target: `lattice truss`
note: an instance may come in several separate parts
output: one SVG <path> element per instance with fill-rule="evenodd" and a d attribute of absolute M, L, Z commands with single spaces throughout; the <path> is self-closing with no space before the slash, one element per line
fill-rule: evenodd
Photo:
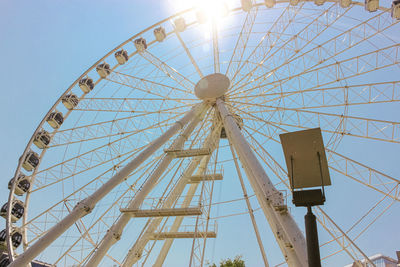
<path fill-rule="evenodd" d="M 25 172 L 30 177 L 32 186 L 27 194 L 21 197 L 13 194 L 12 199 L 21 199 L 25 204 L 24 217 L 9 226 L 20 228 L 23 234 L 23 244 L 11 253 L 16 257 L 30 248 L 68 215 L 73 213 L 78 204 L 95 193 L 153 144 L 156 139 L 174 128 L 175 132 L 159 146 L 132 171 L 100 198 L 91 212 L 78 218 L 47 247 L 39 251 L 35 258 L 61 266 L 79 266 L 96 262 L 104 266 L 162 266 L 203 266 L 212 261 L 220 261 L 212 256 L 228 252 L 236 237 L 244 237 L 258 249 L 236 251 L 256 260 L 250 264 L 280 264 L 286 260 L 279 252 L 282 247 L 268 227 L 254 188 L 248 180 L 248 172 L 235 151 L 234 144 L 220 133 L 226 128 L 215 103 L 204 104 L 194 95 L 193 88 L 203 76 L 216 72 L 225 73 L 232 83 L 224 99 L 228 111 L 235 117 L 243 135 L 275 187 L 283 193 L 285 205 L 298 223 L 302 225 L 302 211 L 292 208 L 287 174 L 278 134 L 319 127 L 322 131 L 334 189 L 327 191 L 328 205 L 315 209 L 320 231 L 320 245 L 324 265 L 362 260 L 368 255 L 382 251 L 363 250 L 370 239 L 393 246 L 399 237 L 393 222 L 398 221 L 400 194 L 399 169 L 395 166 L 400 140 L 400 122 L 397 114 L 400 107 L 400 53 L 399 24 L 385 7 L 371 13 L 364 10 L 363 4 L 356 2 L 345 9 L 335 2 L 328 2 L 321 6 L 301 1 L 295 6 L 280 1 L 272 8 L 266 8 L 263 3 L 255 3 L 249 13 L 234 7 L 220 25 L 198 23 L 194 9 L 162 21 L 140 34 L 132 37 L 99 61 L 111 65 L 108 75 L 100 79 L 95 66 L 88 70 L 63 95 L 74 93 L 80 102 L 70 111 L 63 106 L 61 97 L 54 107 L 63 113 L 65 121 L 58 130 L 51 128 L 44 119 L 33 136 L 41 129 L 50 133 L 51 141 L 44 149 L 39 149 L 30 141 L 24 154 L 31 150 L 39 153 L 40 163 L 32 172 L 26 172 L 19 166 L 17 174 Z M 91 92 L 83 94 L 77 82 L 86 77 L 93 77 L 95 86 Z M 119 65 L 113 53 L 122 49 L 128 51 L 129 61 Z M 163 42 L 156 41 L 152 31 L 161 26 L 166 32 Z M 202 109 L 187 123 L 179 121 L 191 110 L 197 110 Z M 139 37 L 147 40 L 147 48 L 140 52 L 135 42 Z M 186 29 L 180 32 L 174 21 L 179 17 L 186 20 Z M 391 233 L 394 240 L 386 240 Z"/>

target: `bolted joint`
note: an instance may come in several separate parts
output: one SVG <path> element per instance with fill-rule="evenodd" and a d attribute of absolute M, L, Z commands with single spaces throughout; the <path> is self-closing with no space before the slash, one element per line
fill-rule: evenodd
<path fill-rule="evenodd" d="M 270 197 L 271 203 L 274 206 L 284 206 L 284 200 L 281 192 L 277 191 L 273 191 L 271 195 L 270 193 L 269 199 Z"/>
<path fill-rule="evenodd" d="M 119 240 L 120 240 L 122 233 L 121 231 L 115 230 L 115 228 L 113 225 L 108 231 L 108 232 L 111 236 L 111 237 L 113 240 L 115 242 Z"/>
<path fill-rule="evenodd" d="M 79 202 L 75 205 L 74 210 L 79 210 L 84 212 L 83 216 L 88 214 L 94 209 L 94 205 L 91 205 L 88 200 L 89 199 L 85 199 Z"/>

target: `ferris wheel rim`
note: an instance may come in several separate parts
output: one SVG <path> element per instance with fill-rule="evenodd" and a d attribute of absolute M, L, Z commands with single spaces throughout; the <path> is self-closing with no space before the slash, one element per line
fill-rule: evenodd
<path fill-rule="evenodd" d="M 34 137 L 41 129 L 45 122 L 47 117 L 52 111 L 56 110 L 56 108 L 61 102 L 62 97 L 71 91 L 74 86 L 91 71 L 100 63 L 104 62 L 104 60 L 126 44 L 130 42 L 134 39 L 140 36 L 145 32 L 149 31 L 159 25 L 183 14 L 193 11 L 193 9 L 189 9 L 184 11 L 179 12 L 173 15 L 150 26 L 144 30 L 137 34 L 131 37 L 116 47 L 96 62 L 88 69 L 76 80 L 71 84 L 68 88 L 60 97 L 50 109 L 44 117 L 30 139 L 20 159 L 24 158 L 29 151 L 29 149 L 32 145 Z M 9 204 L 8 213 L 11 213 L 11 204 L 15 197 L 13 193 L 15 189 L 16 183 L 13 183 L 9 196 Z M 7 230 L 9 236 L 10 233 L 10 228 L 11 222 L 8 214 L 6 226 Z M 16 172 L 15 177 L 21 172 L 21 162 L 19 162 Z M 29 200 L 30 192 L 28 192 L 26 196 L 26 200 L 25 205 L 27 208 L 29 205 Z M 389 12 L 390 9 L 382 7 L 378 8 L 382 11 Z M 286 3 L 290 1 L 286 0 L 284 1 L 277 1 L 277 4 Z M 362 3 L 357 2 L 353 2 L 353 4 L 362 6 Z M 257 3 L 257 7 L 263 5 L 263 3 Z M 240 8 L 237 8 L 231 11 L 236 11 L 240 10 Z M 119 65 L 117 64 L 111 69 L 113 70 Z M 87 95 L 84 92 L 82 99 Z M 58 130 L 57 129 L 51 134 L 55 134 Z M 102 81 L 100 77 L 96 82 Z M 43 156 L 46 151 L 46 149 L 43 150 Z M 148 44 L 150 45 L 156 41 L 154 41 Z M 67 118 L 69 113 L 68 112 L 65 118 Z M 134 52 L 131 56 L 135 54 L 138 52 Z M 313 1 L 307 0 L 308 3 Z M 337 1 L 328 1 L 331 2 L 339 2 Z M 36 175 L 33 172 L 32 176 Z M 42 157 L 42 154 L 39 156 Z M 13 253 L 11 256 L 13 257 Z"/>

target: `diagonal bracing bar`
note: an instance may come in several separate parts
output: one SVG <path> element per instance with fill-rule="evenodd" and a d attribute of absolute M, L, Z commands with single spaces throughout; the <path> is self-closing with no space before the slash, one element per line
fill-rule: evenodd
<path fill-rule="evenodd" d="M 131 215 L 125 212 L 110 228 L 87 263 L 86 266 L 98 266 L 110 247 L 120 239 L 123 230 L 130 220 L 131 219 Z M 159 178 L 174 158 L 172 155 L 166 155 L 161 161 L 157 167 L 143 185 L 140 190 L 131 201 L 128 206 L 128 209 L 139 209 L 145 198 L 156 185 Z M 201 107 L 190 123 L 184 130 L 182 134 L 178 136 L 176 140 L 172 143 L 171 148 L 180 149 L 193 131 L 204 115 L 207 105 L 202 103 Z"/>
<path fill-rule="evenodd" d="M 259 231 L 257 224 L 255 220 L 254 211 L 251 205 L 244 183 L 240 169 L 237 159 L 236 154 L 233 148 L 231 143 L 229 143 L 231 152 L 234 162 L 236 170 L 242 189 L 246 204 L 246 205 L 248 209 L 250 218 L 252 222 L 253 228 L 256 236 L 257 242 L 259 246 L 260 252 L 262 256 L 265 267 L 269 267 L 268 261 L 266 256 L 264 247 L 260 236 Z"/>
<path fill-rule="evenodd" d="M 185 187 L 188 183 L 193 173 L 199 164 L 201 166 L 197 169 L 203 171 L 199 174 L 204 174 L 204 169 L 200 167 L 208 163 L 210 156 L 209 154 L 205 157 L 197 157 L 193 158 L 191 162 L 183 174 L 174 188 L 165 201 L 162 206 L 163 209 L 167 208 L 171 208 L 175 202 L 181 195 Z M 152 220 L 149 220 L 149 225 L 142 236 L 139 238 L 130 250 L 122 266 L 127 267 L 131 266 L 139 260 L 146 245 L 154 234 L 160 224 L 161 224 L 163 217 Z M 217 137 L 220 132 L 220 127 L 216 127 L 210 134 L 204 142 L 203 147 L 210 149 L 210 152 L 214 150 L 216 146 L 216 141 Z M 188 207 L 182 207 L 184 209 Z"/>
<path fill-rule="evenodd" d="M 305 238 L 295 222 L 288 212 L 281 212 L 274 208 L 283 205 L 283 198 L 281 193 L 275 188 L 242 134 L 233 117 L 226 107 L 224 103 L 221 99 L 217 99 L 216 104 L 221 116 L 229 140 L 233 145 L 238 154 L 240 160 L 243 165 L 248 178 L 266 217 L 289 266 L 307 266 L 307 258 Z"/>
<path fill-rule="evenodd" d="M 174 239 L 167 239 L 164 243 L 162 248 L 153 267 L 161 267 L 163 264 L 165 260 Z M 194 183 L 196 184 L 191 184 L 187 192 L 183 202 L 182 207 L 188 207 L 190 204 L 199 185 L 199 183 Z M 198 169 L 197 168 L 196 174 L 200 175 L 205 173 L 208 163 L 210 159 L 210 156 L 205 156 L 207 157 L 203 157 Z M 177 217 L 173 223 L 170 229 L 171 232 L 177 232 L 183 220 L 183 217 Z"/>
<path fill-rule="evenodd" d="M 97 203 L 117 186 L 124 181 L 127 176 L 147 159 L 181 129 L 182 129 L 184 125 L 204 111 L 206 107 L 205 104 L 199 104 L 193 108 L 181 119 L 175 123 L 136 157 L 91 195 L 78 203 L 70 213 L 54 226 L 35 243 L 13 261 L 9 266 L 14 267 L 24 266 L 28 264 L 37 256 L 50 245 L 70 227 L 81 218 L 90 213 L 94 208 Z"/>

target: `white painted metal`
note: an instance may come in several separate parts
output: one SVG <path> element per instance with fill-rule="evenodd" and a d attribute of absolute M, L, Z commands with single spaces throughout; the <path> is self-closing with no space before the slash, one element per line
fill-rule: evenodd
<path fill-rule="evenodd" d="M 164 232 L 156 233 L 152 234 L 149 238 L 151 240 L 161 240 L 168 239 L 187 238 L 205 238 L 203 237 L 212 238 L 216 238 L 216 232 L 209 231 L 207 232 Z"/>
<path fill-rule="evenodd" d="M 184 149 L 168 148 L 170 149 L 165 149 L 164 152 L 174 157 L 179 158 L 191 157 L 206 156 L 211 154 L 211 150 L 208 148 L 192 149 L 182 150 Z"/>
<path fill-rule="evenodd" d="M 195 95 L 200 99 L 207 100 L 214 100 L 214 102 L 216 98 L 221 97 L 228 91 L 230 84 L 229 78 L 225 75 L 220 73 L 216 73 L 205 76 L 196 84 L 194 91 Z"/>
<path fill-rule="evenodd" d="M 216 23 L 215 18 L 213 18 L 212 25 L 213 42 L 213 46 L 214 64 L 214 73 L 219 73 L 220 71 L 220 60 L 218 42 L 218 27 Z"/>
<path fill-rule="evenodd" d="M 201 215 L 202 211 L 201 207 L 192 207 L 190 208 L 172 208 L 150 209 L 128 209 L 130 208 L 125 209 L 121 209 L 120 211 L 132 217 L 158 217 L 179 216 L 188 216 Z"/>
<path fill-rule="evenodd" d="M 131 217 L 130 215 L 124 213 L 111 227 L 104 237 L 97 249 L 93 254 L 86 265 L 87 266 L 98 266 L 110 247 L 120 239 L 123 230 L 129 221 Z M 146 181 L 139 192 L 135 196 L 128 205 L 128 209 L 138 209 L 145 198 L 150 192 L 156 184 L 159 178 L 173 159 L 173 155 L 166 155 L 162 160 L 157 167 Z M 207 104 L 201 104 L 198 109 L 193 115 L 193 119 L 190 123 L 171 145 L 171 149 L 181 149 L 184 143 L 200 121 L 204 117 L 205 111 L 208 106 Z"/>
<path fill-rule="evenodd" d="M 224 126 L 227 132 L 228 138 L 235 148 L 242 163 L 259 202 L 270 225 L 273 230 L 278 243 L 283 243 L 285 238 L 289 243 L 283 244 L 286 249 L 281 249 L 283 254 L 287 257 L 287 261 L 290 266 L 306 266 L 307 262 L 306 243 L 303 235 L 295 222 L 289 213 L 280 213 L 275 210 L 274 205 L 282 205 L 283 201 L 281 193 L 275 189 L 264 170 L 258 161 L 250 147 L 241 133 L 232 115 L 226 108 L 224 103 L 221 99 L 217 99 L 217 108 L 221 115 Z M 284 230 L 280 232 L 274 231 L 276 226 L 280 226 Z"/>
<path fill-rule="evenodd" d="M 10 264 L 10 267 L 14 266 L 16 267 L 25 265 L 29 263 L 56 239 L 80 218 L 88 214 L 100 200 L 119 184 L 134 170 L 141 164 L 183 127 L 187 123 L 201 112 L 203 112 L 205 106 L 201 104 L 191 109 L 185 116 L 174 124 L 161 136 L 155 140 L 142 152 L 113 177 L 90 196 L 78 203 L 78 205 L 67 216 L 54 226 L 36 242 Z"/>
<path fill-rule="evenodd" d="M 223 179 L 223 175 L 221 174 L 209 174 L 207 175 L 194 175 L 189 178 L 188 182 L 189 184 L 194 183 L 198 183 L 204 181 L 212 181 L 221 180 Z"/>
<path fill-rule="evenodd" d="M 181 195 L 185 187 L 189 181 L 190 176 L 192 175 L 199 163 L 204 163 L 198 169 L 202 175 L 204 172 L 204 168 L 200 168 L 205 165 L 204 164 L 208 163 L 211 153 L 217 145 L 215 140 L 218 140 L 218 135 L 221 130 L 218 126 L 207 138 L 204 143 L 204 149 L 208 150 L 209 152 L 207 157 L 200 158 L 198 157 L 193 159 L 178 182 L 177 184 L 169 195 L 169 196 L 163 204 L 162 208 L 170 208 L 173 204 Z M 142 252 L 150 237 L 155 231 L 163 219 L 161 218 L 154 220 L 151 222 L 142 236 L 134 245 L 130 250 L 124 263 L 123 267 L 131 266 L 139 260 L 141 256 Z M 171 231 L 177 231 L 177 229 L 171 229 Z M 186 206 L 181 208 L 188 208 Z"/>
<path fill-rule="evenodd" d="M 172 245 L 173 239 L 169 239 L 164 242 L 164 243 L 159 253 L 155 263 L 152 267 L 161 267 L 163 264 L 170 249 Z M 197 189 L 199 184 L 191 184 L 188 190 L 182 205 L 182 207 L 186 207 L 189 206 Z M 197 176 L 205 173 L 208 163 L 210 159 L 210 156 L 207 156 L 203 158 L 198 169 L 196 172 Z M 172 225 L 170 229 L 170 231 L 178 231 L 178 230 L 182 223 L 183 219 L 183 217 L 177 217 Z"/>
<path fill-rule="evenodd" d="M 236 170 L 242 189 L 243 193 L 249 213 L 256 236 L 257 240 L 264 263 L 265 267 L 269 266 L 266 254 L 265 255 L 265 250 L 261 239 L 257 224 L 256 223 L 252 207 L 248 197 L 247 191 L 245 187 L 238 162 L 236 157 L 236 153 L 235 153 L 231 143 L 229 143 L 231 152 L 234 162 Z"/>
<path fill-rule="evenodd" d="M 360 24 L 349 28 L 349 30 L 338 35 L 334 34 L 333 38 L 322 44 L 313 48 L 310 46 L 311 50 L 305 51 L 297 44 L 298 40 L 304 40 L 304 42 L 311 42 L 316 34 L 320 34 L 321 30 L 328 29 L 334 20 L 331 18 L 341 18 L 339 17 L 346 13 L 338 13 L 332 9 L 331 11 L 327 3 L 326 7 L 327 14 L 323 16 L 330 19 L 321 24 L 322 21 L 315 21 L 311 26 L 307 26 L 303 32 L 299 34 L 299 38 L 294 42 L 287 46 L 286 50 L 284 45 L 279 44 L 279 51 L 285 51 L 287 59 L 286 64 L 281 66 L 277 65 L 275 66 L 274 60 L 268 60 L 271 64 L 270 73 L 274 73 L 285 68 L 285 65 L 289 65 L 294 67 L 289 67 L 287 77 L 293 77 L 293 79 L 302 78 L 302 75 L 311 71 L 316 67 L 312 65 L 305 66 L 303 71 L 303 64 L 297 64 L 302 62 L 303 58 L 312 58 L 313 56 L 324 55 L 324 50 L 328 48 L 331 54 L 327 57 L 323 56 L 320 60 L 328 60 L 335 56 L 340 54 L 357 45 L 363 42 L 369 42 L 372 37 L 389 28 L 396 23 L 391 20 L 386 18 L 387 8 L 381 7 L 379 9 L 384 12 L 376 12 L 364 20 L 360 16 Z M 237 107 L 241 105 L 234 103 L 236 96 L 242 97 L 246 105 L 250 105 L 254 103 L 252 100 L 256 97 L 258 101 L 262 96 L 266 101 L 270 101 L 274 97 L 284 100 L 289 103 L 298 104 L 300 108 L 309 107 L 317 107 L 342 106 L 362 104 L 368 104 L 380 102 L 385 103 L 391 102 L 399 100 L 398 89 L 398 82 L 393 82 L 374 84 L 358 85 L 354 85 L 337 88 L 327 88 L 319 83 L 319 78 L 324 76 L 320 75 L 317 69 L 317 77 L 319 87 L 309 90 L 284 91 L 274 94 L 272 89 L 270 93 L 264 93 L 260 91 L 260 93 L 251 95 L 252 91 L 258 90 L 252 87 L 243 95 L 241 85 L 237 90 L 236 95 L 230 95 L 229 98 L 230 103 Z M 386 196 L 390 197 L 397 201 L 399 200 L 399 193 L 398 189 L 400 184 L 394 180 L 389 178 L 373 169 L 339 155 L 337 155 L 332 153 L 331 169 L 334 169 L 345 176 L 379 192 Z M 386 135 L 384 130 L 388 127 L 381 127 L 375 131 L 370 130 L 376 125 L 380 125 L 375 121 L 369 119 L 366 124 L 366 130 L 359 135 L 366 138 L 382 138 L 374 140 L 382 140 L 392 142 L 399 142 L 398 138 L 395 134 L 398 128 L 398 122 L 391 125 L 393 130 L 391 135 Z M 307 127 L 304 123 L 300 123 L 300 119 L 314 114 L 317 119 L 328 118 L 328 116 L 333 119 L 332 114 L 324 114 L 317 112 L 311 113 L 298 110 L 289 110 L 286 105 L 286 109 L 278 110 L 277 108 L 277 113 L 281 113 L 292 118 L 299 116 L 299 123 L 296 123 L 295 127 Z M 285 36 L 279 34 L 285 32 L 285 25 L 289 25 L 293 22 L 295 22 L 295 16 L 287 16 L 283 13 L 283 19 L 281 19 L 276 23 L 277 27 L 271 32 L 277 33 L 266 37 L 265 41 L 269 39 L 271 44 L 275 44 L 273 40 L 274 36 L 283 37 Z M 247 66 L 238 71 L 237 68 L 232 68 L 232 75 L 227 75 L 230 77 L 239 73 L 238 77 L 242 77 L 243 75 L 250 74 L 251 78 L 248 80 L 255 84 L 258 79 L 263 79 L 267 77 L 264 75 L 258 77 L 252 73 L 254 73 L 251 66 Z M 379 62 L 375 66 L 371 67 L 366 65 L 368 72 L 360 72 L 355 70 L 354 68 L 350 68 L 348 72 L 345 73 L 346 77 L 345 78 L 338 76 L 338 79 L 343 80 L 347 77 L 351 77 L 361 75 L 361 74 L 370 72 L 372 78 L 374 71 L 382 67 L 385 61 L 378 60 Z M 239 52 L 244 51 L 248 44 L 246 37 L 253 31 L 249 30 L 247 34 L 246 31 L 241 32 L 238 41 L 241 40 L 241 47 L 244 49 L 234 48 L 235 52 Z M 246 59 L 253 64 L 258 62 L 255 60 L 250 60 L 240 57 L 241 53 L 237 53 L 238 55 L 235 59 L 238 65 L 242 65 L 246 66 Z M 255 55 L 254 59 L 261 59 L 262 55 L 270 55 L 274 59 L 279 57 L 273 53 L 264 52 L 261 48 Z M 96 102 L 100 110 L 105 111 L 107 103 L 110 99 L 101 101 L 91 99 L 90 101 Z M 349 253 L 353 253 L 354 248 L 351 246 L 351 242 L 340 245 L 342 249 Z M 383 58 L 392 58 L 392 55 L 398 55 L 398 53 L 394 53 L 390 51 L 383 53 L 376 53 L 379 57 L 384 56 Z M 338 130 L 334 129 L 334 125 L 330 124 L 324 129 L 335 134 L 338 134 Z M 356 63 L 350 63 L 354 66 L 357 66 L 362 63 L 368 61 L 361 57 L 360 60 L 355 59 Z M 254 4 L 254 6 L 250 11 L 249 14 L 253 13 L 257 8 L 261 8 L 264 3 Z M 353 2 L 345 0 L 346 4 L 351 4 L 351 9 L 354 5 L 359 6 L 365 3 Z M 353 124 L 354 119 L 344 115 L 341 119 L 347 120 L 347 123 Z M 293 124 L 287 120 L 282 120 L 273 122 L 278 126 L 284 123 Z M 258 65 L 254 64 L 259 71 L 262 68 L 268 68 L 267 64 L 262 64 Z M 23 246 L 30 246 L 35 240 L 33 239 L 29 240 L 25 238 L 26 242 Z M 337 241 L 340 238 L 345 239 L 338 234 L 336 236 L 332 235 L 333 241 Z M 165 20 L 148 28 L 152 29 L 155 27 L 169 21 Z M 364 28 L 369 25 L 374 25 L 373 29 L 369 31 L 365 31 Z M 187 44 L 186 50 L 190 53 L 192 48 L 189 41 Z M 128 43 L 141 35 L 146 31 L 144 31 L 127 41 Z M 261 116 L 256 116 L 252 117 L 258 122 L 262 122 Z M 345 61 L 338 62 L 339 66 L 331 66 L 336 68 L 340 69 Z M 102 62 L 104 62 L 107 56 L 95 63 L 94 67 Z M 354 134 L 354 130 L 341 133 L 344 135 Z M 398 64 L 397 56 L 393 56 L 393 64 Z M 352 172 L 346 168 L 351 165 L 356 170 Z M 45 226 L 42 233 L 38 234 L 39 237 L 48 230 Z M 124 45 L 123 43 L 122 45 L 110 52 L 109 54 L 113 53 Z M 388 83 L 393 83 L 393 91 L 388 87 Z M 387 186 L 386 181 L 388 181 L 396 187 Z M 250 116 L 244 110 L 240 115 Z M 300 69 L 302 71 L 297 74 L 295 70 L 292 74 L 292 70 Z M 346 97 L 353 92 L 351 101 Z M 299 54 L 296 56 L 291 56 L 291 51 Z M 343 93 L 337 93 L 329 94 L 335 91 L 341 90 Z M 349 38 L 345 38 L 348 42 L 341 41 L 345 36 L 349 36 Z M 357 70 L 363 70 L 364 66 L 360 65 L 360 68 L 357 67 Z M 170 17 L 171 20 L 184 13 Z M 193 25 L 191 21 L 188 25 L 190 30 Z M 80 78 L 85 77 L 89 73 L 85 72 Z M 23 225 L 28 225 L 24 223 L 29 223 L 29 220 L 24 220 Z M 74 85 L 72 85 L 64 95 L 69 92 Z M 86 100 L 85 94 L 79 98 Z M 311 99 L 319 99 L 321 102 L 309 100 Z M 250 129 L 251 125 L 246 125 L 246 129 Z M 197 65 L 193 58 L 192 65 Z M 198 67 L 198 69 L 199 76 L 202 73 Z M 181 99 L 176 102 L 185 103 Z M 120 112 L 120 108 L 113 111 L 116 112 Z M 57 134 L 57 131 L 53 131 L 52 135 Z M 26 226 L 26 231 L 29 231 L 29 227 Z M 114 71 L 109 77 L 115 75 Z M 369 175 L 373 181 L 368 180 Z M 88 135 L 84 135 L 84 138 L 88 138 Z M 56 107 L 54 105 L 52 109 L 53 111 Z M 300 1 L 294 0 L 291 3 Z M 253 24 L 249 23 L 246 25 L 249 26 Z M 249 85 L 246 82 L 243 86 Z M 245 120 L 252 120 L 247 117 Z M 10 254 L 14 253 L 10 247 L 11 251 Z M 266 46 L 266 51 L 268 51 L 268 46 Z M 151 86 L 146 86 L 146 88 L 151 88 Z M 317 94 L 324 97 L 315 96 Z M 379 180 L 382 176 L 384 180 Z M 98 244 L 93 243 L 93 247 Z M 303 5 L 302 1 L 299 8 Z M 280 77 L 279 72 L 276 76 Z M 131 100 L 122 100 L 125 101 L 133 101 Z M 386 123 L 391 127 L 390 126 L 390 122 Z M 252 130 L 253 133 L 258 131 Z M 399 7 L 396 11 L 400 11 Z M 293 50 L 292 44 L 295 46 Z M 265 72 L 267 76 L 269 72 Z M 86 94 L 91 90 L 87 90 Z M 308 96 L 308 98 L 304 98 L 304 96 Z M 29 192 L 27 198 L 29 200 Z M 27 205 L 29 201 L 25 201 Z M 166 240 L 171 242 L 174 240 Z M 41 152 L 41 157 L 44 155 Z M 136 55 L 134 51 L 133 56 Z M 82 141 L 78 139 L 75 141 Z M 382 133 L 381 137 L 378 136 Z M 277 1 L 281 3 L 283 1 Z M 285 80 L 279 82 L 285 82 Z M 363 88 L 361 92 L 360 88 Z M 69 145 L 66 142 L 65 145 Z M 312 33 L 314 30 L 315 34 Z M 247 49 L 252 47 L 249 46 Z M 31 143 L 30 141 L 28 148 Z M 168 64 L 171 63 L 167 61 Z M 255 78 L 255 83 L 253 80 Z"/>

